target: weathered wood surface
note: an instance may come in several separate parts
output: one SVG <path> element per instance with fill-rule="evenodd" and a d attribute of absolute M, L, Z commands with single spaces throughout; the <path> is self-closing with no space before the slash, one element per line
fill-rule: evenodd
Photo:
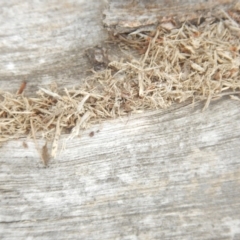
<path fill-rule="evenodd" d="M 84 50 L 100 43 L 107 38 L 107 34 L 104 30 L 102 22 L 102 14 L 105 4 L 101 1 L 87 1 L 83 0 L 69 1 L 23 1 L 12 0 L 8 1 L 0 1 L 0 80 L 0 89 L 8 90 L 12 91 L 18 89 L 21 81 L 28 81 L 28 93 L 36 90 L 38 86 L 45 86 L 55 81 L 62 87 L 72 86 L 81 83 L 82 78 L 86 77 L 86 71 L 90 70 L 91 66 L 84 54 Z"/>
<path fill-rule="evenodd" d="M 122 120 L 114 120 L 95 127 L 83 133 L 81 138 L 75 139 L 67 143 L 67 147 L 47 169 L 43 167 L 36 151 L 33 141 L 23 139 L 7 143 L 1 150 L 0 162 L 1 166 L 0 180 L 1 184 L 1 198 L 0 225 L 1 239 L 69 239 L 240 239 L 240 147 L 239 102 L 226 99 L 213 103 L 205 113 L 201 111 L 203 104 L 199 104 L 193 109 L 191 105 L 183 105 L 174 107 L 167 111 L 155 111 L 133 116 Z M 98 130 L 94 136 L 90 137 L 89 132 Z M 26 141 L 28 148 L 23 148 L 22 141 Z M 41 147 L 45 142 L 40 142 Z M 62 140 L 66 140 L 66 135 Z"/>
<path fill-rule="evenodd" d="M 177 16 L 179 21 L 184 21 L 188 19 L 196 18 L 199 16 L 199 12 L 208 12 L 210 13 L 212 9 L 219 6 L 222 8 L 232 8 L 236 7 L 238 1 L 232 0 L 216 0 L 212 1 L 204 0 L 182 0 L 178 1 L 174 0 L 150 0 L 140 0 L 142 1 L 134 0 L 131 1 L 127 0 L 111 0 L 108 8 L 104 12 L 105 16 L 104 23 L 106 27 L 110 29 L 116 33 L 128 32 L 140 27 L 148 27 L 153 26 L 157 24 L 162 21 L 164 16 Z"/>
<path fill-rule="evenodd" d="M 33 141 L 29 139 L 21 139 L 4 144 L 0 151 L 0 239 L 240 239 L 240 122 L 239 102 L 226 98 L 212 103 L 207 111 L 202 112 L 203 104 L 198 102 L 194 108 L 186 103 L 174 106 L 170 110 L 149 112 L 107 122 L 83 132 L 81 137 L 67 142 L 66 149 L 59 153 L 56 160 L 52 160 L 48 168 L 43 167 L 40 158 Z M 107 3 L 100 1 L 47 1 L 22 1 L 11 0 L 0 2 L 0 67 L 0 89 L 16 91 L 23 79 L 28 81 L 28 93 L 40 86 L 44 86 L 56 80 L 60 86 L 78 85 L 85 75 L 85 71 L 92 67 L 84 56 L 84 50 L 103 41 L 107 35 L 102 26 L 102 11 Z M 65 142 L 68 136 L 64 135 L 61 140 L 61 144 Z M 46 142 L 39 140 L 38 144 L 41 148 Z M 91 131 L 95 132 L 93 137 L 88 136 Z M 212 3 L 225 1 L 211 1 Z"/>

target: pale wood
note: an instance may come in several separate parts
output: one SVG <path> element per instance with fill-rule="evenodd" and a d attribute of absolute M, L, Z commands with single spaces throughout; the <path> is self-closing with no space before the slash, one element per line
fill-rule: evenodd
<path fill-rule="evenodd" d="M 162 21 L 164 17 L 169 16 L 176 17 L 178 21 L 182 22 L 191 19 L 198 18 L 203 12 L 206 16 L 206 12 L 207 13 L 211 14 L 212 9 L 219 7 L 226 9 L 238 7 L 235 0 L 210 0 L 212 1 L 204 0 L 182 0 L 178 1 L 174 0 L 161 0 L 163 1 L 155 0 L 150 0 L 152 1 L 144 0 L 139 1 L 137 0 L 128 1 L 130 0 L 111 0 L 109 4 L 109 8 L 104 11 L 105 16 L 104 23 L 107 28 L 115 33 L 119 33 L 130 32 L 138 28 L 148 27 L 155 26 Z"/>
<path fill-rule="evenodd" d="M 51 161 L 48 169 L 43 166 L 32 141 L 24 139 L 7 143 L 1 150 L 0 160 L 1 170 L 0 178 L 1 184 L 1 197 L 0 225 L 1 239 L 26 239 L 33 237 L 37 239 L 239 239 L 240 235 L 240 147 L 239 102 L 225 99 L 211 104 L 207 111 L 202 112 L 203 104 L 199 104 L 193 109 L 191 105 L 178 105 L 167 111 L 155 111 L 137 115 L 128 118 L 110 121 L 84 132 L 81 137 L 68 142 L 64 151 L 58 155 L 55 161 Z M 27 142 L 28 148 L 22 146 L 23 141 Z M 95 132 L 93 137 L 88 136 L 91 131 Z M 62 143 L 66 140 L 67 136 L 63 136 Z M 39 141 L 40 146 L 44 145 L 44 141 Z"/>
<path fill-rule="evenodd" d="M 8 1 L 0 1 L 0 8 L 2 12 L 0 16 L 0 89 L 11 91 L 18 89 L 22 81 L 27 81 L 27 94 L 37 90 L 39 86 L 46 86 L 55 80 L 60 87 L 68 87 L 81 83 L 87 73 L 92 67 L 85 55 L 85 49 L 101 43 L 108 36 L 103 27 L 102 20 L 102 12 L 105 7 L 105 2 L 101 1 L 87 1 L 83 0 L 67 1 L 26 1 L 12 0 Z"/>
<path fill-rule="evenodd" d="M 43 166 L 34 142 L 30 139 L 20 139 L 6 143 L 0 149 L 0 239 L 150 239 L 240 239 L 240 123 L 240 102 L 225 98 L 211 103 L 209 109 L 202 113 L 203 103 L 196 103 L 194 108 L 188 103 L 176 105 L 167 110 L 157 110 L 110 121 L 94 126 L 82 133 L 81 137 L 66 142 L 68 135 L 62 136 L 60 144 L 66 143 L 66 149 L 59 152 L 56 159 L 50 161 L 49 168 Z M 62 87 L 80 84 L 91 64 L 84 55 L 85 49 L 100 43 L 106 39 L 107 34 L 102 25 L 102 13 L 106 6 L 106 1 L 50 1 L 23 1 L 9 0 L 0 2 L 0 67 L 0 89 L 16 91 L 23 79 L 28 81 L 27 94 L 41 86 L 46 86 L 54 80 Z M 110 1 L 108 10 L 110 15 L 114 1 Z M 46 143 L 42 140 L 38 140 L 39 149 Z M 180 6 L 188 1 L 178 1 Z M 213 4 L 225 1 L 210 1 Z M 141 0 L 139 4 L 149 2 Z M 93 131 L 95 136 L 88 136 Z"/>

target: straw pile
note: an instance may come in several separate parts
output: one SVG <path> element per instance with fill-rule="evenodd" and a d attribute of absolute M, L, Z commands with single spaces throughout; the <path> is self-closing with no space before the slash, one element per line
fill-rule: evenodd
<path fill-rule="evenodd" d="M 226 94 L 235 94 L 240 88 L 240 46 L 239 42 L 240 30 L 239 24 L 231 18 L 227 13 L 220 19 L 209 19 L 198 25 L 186 23 L 177 28 L 173 21 L 158 27 L 154 32 L 143 32 L 139 31 L 129 34 L 115 36 L 115 40 L 125 52 L 130 48 L 138 51 L 142 55 L 138 59 L 132 56 L 130 61 L 124 60 L 117 62 L 110 62 L 105 70 L 95 73 L 86 80 L 84 85 L 78 88 L 59 90 L 53 85 L 47 89 L 39 88 L 35 98 L 29 98 L 21 94 L 13 94 L 2 91 L 0 95 L 1 100 L 0 107 L 0 141 L 2 142 L 28 135 L 35 139 L 41 136 L 47 140 L 51 140 L 53 144 L 51 155 L 55 158 L 58 147 L 58 141 L 61 133 L 67 130 L 71 133 L 70 137 L 78 136 L 81 130 L 87 128 L 92 124 L 141 110 L 149 109 L 166 108 L 176 102 L 182 102 L 188 99 L 197 100 L 206 100 L 205 108 L 207 108 L 211 100 Z"/>

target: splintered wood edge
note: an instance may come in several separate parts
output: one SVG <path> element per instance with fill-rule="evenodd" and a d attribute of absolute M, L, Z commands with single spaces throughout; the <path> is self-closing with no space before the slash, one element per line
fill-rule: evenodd
<path fill-rule="evenodd" d="M 231 9 L 239 12 L 240 6 L 239 1 L 227 0 L 222 0 L 198 2 L 192 2 L 187 0 L 182 2 L 181 6 L 173 3 L 169 3 L 169 6 L 166 6 L 162 3 L 156 2 L 155 5 L 152 3 L 145 3 L 145 7 L 138 5 L 119 3 L 118 1 L 112 0 L 109 4 L 109 8 L 103 11 L 105 17 L 103 21 L 104 26 L 108 29 L 108 31 L 114 32 L 114 34 L 130 32 L 139 28 L 145 28 L 148 30 L 155 27 L 169 16 L 176 18 L 180 22 L 188 21 L 196 19 L 204 13 L 211 12 L 215 9 L 220 7 L 226 10 Z"/>

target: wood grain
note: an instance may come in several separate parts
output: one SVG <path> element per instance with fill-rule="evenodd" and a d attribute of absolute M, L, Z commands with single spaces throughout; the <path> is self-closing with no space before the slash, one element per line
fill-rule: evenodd
<path fill-rule="evenodd" d="M 105 6 L 104 1 L 86 1 L 82 0 L 76 1 L 24 1 L 10 0 L 10 1 L 0 1 L 0 79 L 0 89 L 11 91 L 16 91 L 20 86 L 23 81 L 27 81 L 27 93 L 33 93 L 40 86 L 45 86 L 54 81 L 58 83 L 59 87 L 74 86 L 72 85 L 81 84 L 81 80 L 87 75 L 87 71 L 92 67 L 85 56 L 85 49 L 101 43 L 101 42 L 107 38 L 107 34 L 102 25 L 102 12 Z"/>
<path fill-rule="evenodd" d="M 169 16 L 176 16 L 179 21 L 185 21 L 191 19 L 198 18 L 201 12 L 204 13 L 208 12 L 211 13 L 211 10 L 216 7 L 227 8 L 234 7 L 237 1 L 233 0 L 215 0 L 211 1 L 201 0 L 182 0 L 178 1 L 174 0 L 150 0 L 152 1 L 144 0 L 139 1 L 137 0 L 128 1 L 130 0 L 110 0 L 109 3 L 109 8 L 104 11 L 105 16 L 104 21 L 105 26 L 110 30 L 116 33 L 130 32 L 138 28 L 149 27 L 157 25 L 164 17 Z"/>
<path fill-rule="evenodd" d="M 217 239 L 240 239 L 240 123 L 239 102 L 225 98 L 211 103 L 209 108 L 202 113 L 203 103 L 196 103 L 194 108 L 188 103 L 176 105 L 167 110 L 158 110 L 130 116 L 96 125 L 82 133 L 81 137 L 66 141 L 69 136 L 65 135 L 61 137 L 60 148 L 65 144 L 66 149 L 58 152 L 57 158 L 49 161 L 49 166 L 45 167 L 33 141 L 26 138 L 10 141 L 0 148 L 0 239 L 19 239 L 122 239 L 126 240 L 135 239 Z M 23 81 L 27 81 L 26 92 L 31 93 L 39 86 L 44 86 L 55 81 L 62 87 L 80 84 L 88 69 L 92 67 L 83 55 L 86 48 L 92 47 L 106 39 L 106 32 L 102 25 L 102 13 L 105 8 L 106 20 L 111 24 L 111 18 L 117 9 L 115 0 L 110 1 L 107 9 L 105 1 L 82 0 L 62 1 L 37 1 L 9 0 L 0 2 L 0 89 L 16 92 Z M 178 2 L 179 9 L 186 9 L 187 4 L 194 9 L 194 3 L 202 4 L 206 1 L 192 1 L 182 0 Z M 128 1 L 137 8 L 157 1 Z M 163 11 L 176 1 L 159 1 L 159 5 L 165 5 Z M 39 149 L 50 147 L 44 140 L 38 140 Z M 128 14 L 127 8 L 119 7 L 119 16 Z M 205 4 L 230 3 L 226 0 L 215 0 Z M 149 13 L 154 13 L 154 6 Z M 117 24 L 121 24 L 120 18 Z"/>
<path fill-rule="evenodd" d="M 191 105 L 174 106 L 169 111 L 154 111 L 136 115 L 120 120 L 114 120 L 92 128 L 82 133 L 81 137 L 67 142 L 65 150 L 57 156 L 57 160 L 51 160 L 49 167 L 44 167 L 32 141 L 28 139 L 21 139 L 7 143 L 1 150 L 0 161 L 1 171 L 0 175 L 1 191 L 0 232 L 3 239 L 25 239 L 31 237 L 38 239 L 240 239 L 240 202 L 240 147 L 239 102 L 225 99 L 220 101 L 213 103 L 207 111 L 202 112 L 203 104 L 199 104 L 193 109 Z M 24 141 L 28 144 L 28 149 L 21 146 Z M 65 143 L 67 136 L 63 136 L 60 143 Z M 91 131 L 95 132 L 93 137 L 88 136 Z M 40 145 L 44 145 L 44 141 L 39 141 Z"/>

